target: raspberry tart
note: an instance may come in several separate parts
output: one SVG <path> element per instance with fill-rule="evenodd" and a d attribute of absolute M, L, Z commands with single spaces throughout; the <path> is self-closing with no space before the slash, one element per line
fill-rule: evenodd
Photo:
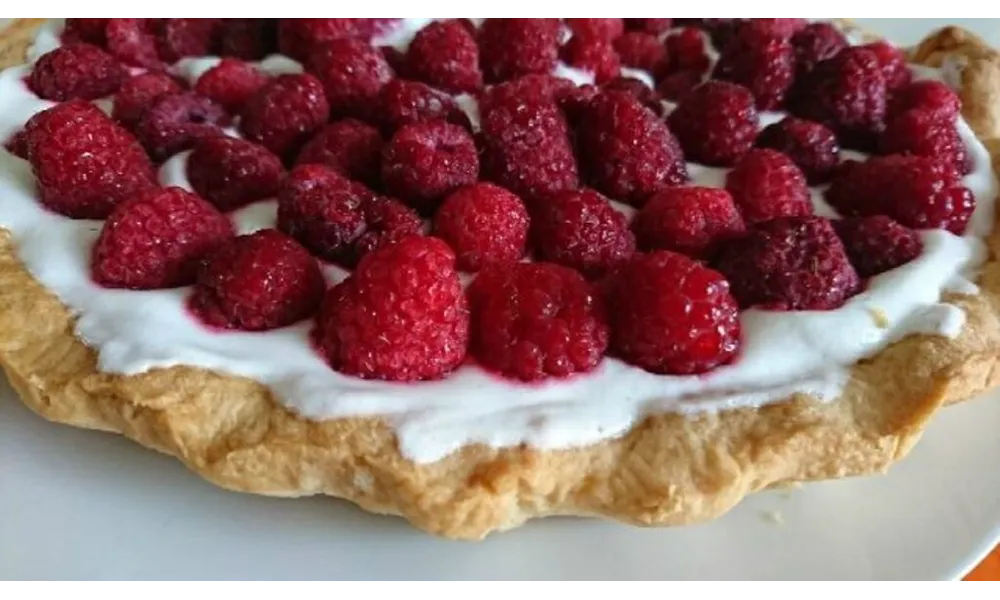
<path fill-rule="evenodd" d="M 0 362 L 25 405 L 52 422 L 117 433 L 176 458 L 208 481 L 226 489 L 282 497 L 326 495 L 349 500 L 370 512 L 398 515 L 433 535 L 475 540 L 549 514 L 599 517 L 642 526 L 682 525 L 720 517 L 751 492 L 786 484 L 884 472 L 907 454 L 939 407 L 972 397 L 1000 382 L 1000 290 L 994 208 L 998 187 L 991 158 L 1000 138 L 1000 55 L 967 31 L 947 27 L 910 49 L 872 38 L 847 23 L 781 19 L 70 19 L 15 21 L 0 37 Z"/>

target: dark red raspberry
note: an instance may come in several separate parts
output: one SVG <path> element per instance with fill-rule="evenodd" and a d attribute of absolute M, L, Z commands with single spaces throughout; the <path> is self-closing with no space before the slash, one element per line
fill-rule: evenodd
<path fill-rule="evenodd" d="M 861 46 L 874 53 L 881 67 L 886 87 L 890 92 L 910 83 L 912 75 L 907 66 L 907 58 L 903 50 L 885 41 L 878 41 Z"/>
<path fill-rule="evenodd" d="M 273 229 L 264 229 L 234 238 L 207 256 L 198 274 L 188 306 L 206 324 L 212 327 L 250 331 L 261 331 L 284 327 L 305 319 L 316 311 L 322 300 L 325 284 L 322 273 L 316 260 L 293 239 Z"/>
<path fill-rule="evenodd" d="M 369 186 L 378 187 L 380 180 L 381 156 L 383 145 L 383 139 L 378 130 L 369 125 L 353 119 L 347 119 L 324 126 L 303 148 L 297 159 L 295 164 L 323 164 L 330 167 L 345 177 L 361 182 Z"/>
<path fill-rule="evenodd" d="M 752 146 L 757 135 L 758 117 L 754 97 L 749 90 L 740 85 L 719 81 L 709 81 L 689 91 L 668 118 L 670 129 L 676 136 L 688 160 L 716 166 L 730 166 L 736 163 Z"/>
<path fill-rule="evenodd" d="M 879 141 L 879 152 L 886 155 L 897 154 L 931 157 L 949 164 L 960 174 L 968 174 L 973 168 L 963 141 L 956 127 L 954 118 L 938 112 L 916 109 L 901 114 L 889 122 Z"/>
<path fill-rule="evenodd" d="M 392 26 L 398 19 L 378 18 L 311 18 L 309 19 L 280 19 L 278 26 L 278 43 L 281 53 L 301 62 L 305 62 L 314 52 L 333 40 L 353 38 L 368 41 L 375 35 Z"/>
<path fill-rule="evenodd" d="M 485 19 L 480 28 L 478 34 L 480 61 L 484 76 L 487 82 L 500 82 L 534 73 L 548 73 L 553 69 L 557 61 L 560 24 L 557 19 L 497 19 Z"/>
<path fill-rule="evenodd" d="M 629 363 L 658 374 L 687 375 L 704 373 L 732 361 L 738 354 L 741 344 L 741 331 L 737 304 L 730 292 L 728 283 L 720 274 L 683 255 L 667 251 L 637 255 L 610 278 L 607 287 L 607 308 L 611 326 L 610 351 Z"/>
<path fill-rule="evenodd" d="M 393 199 L 377 196 L 361 184 L 347 179 L 324 165 L 307 164 L 295 167 L 283 183 L 279 192 L 278 221 L 279 229 L 292 236 L 317 256 L 350 268 L 356 265 L 360 258 L 377 248 L 411 235 L 421 235 L 422 224 L 418 216 L 410 209 Z"/>
<path fill-rule="evenodd" d="M 767 127 L 760 132 L 755 143 L 756 147 L 776 150 L 788 156 L 805 174 L 809 183 L 814 185 L 823 183 L 829 180 L 839 162 L 839 147 L 834 133 L 821 124 L 793 117 L 787 117 L 782 120 Z"/>
<path fill-rule="evenodd" d="M 645 106 L 658 115 L 662 115 L 663 111 L 663 107 L 659 93 L 640 80 L 630 77 L 619 76 L 602 85 L 602 89 L 607 90 L 611 90 L 624 91 L 629 93 Z M 588 103 L 590 98 L 587 98 Z"/>
<path fill-rule="evenodd" d="M 672 25 L 673 19 L 623 19 L 625 28 L 630 31 L 637 31 L 654 35 L 658 35 L 667 31 Z"/>
<path fill-rule="evenodd" d="M 847 38 L 839 29 L 828 23 L 813 23 L 800 30 L 791 38 L 796 60 L 796 71 L 798 77 L 803 77 L 813 70 L 817 64 L 833 57 L 849 45 Z"/>
<path fill-rule="evenodd" d="M 975 199 L 970 190 L 963 186 L 958 175 L 949 164 L 929 157 L 911 156 L 873 157 L 862 163 L 857 163 L 844 170 L 835 178 L 826 194 L 827 201 L 844 216 L 888 215 L 902 225 L 915 229 L 943 228 L 957 234 L 964 232 L 975 206 Z"/>
<path fill-rule="evenodd" d="M 558 104 L 562 98 L 572 93 L 577 87 L 572 81 L 567 79 L 550 74 L 533 74 L 524 76 L 499 84 L 487 87 L 479 98 L 479 104 L 480 112 L 484 114 L 491 111 L 494 105 L 505 106 L 512 109 L 520 102 L 550 101 L 555 100 Z"/>
<path fill-rule="evenodd" d="M 443 241 L 432 237 L 415 236 L 387 245 L 366 256 L 351 277 L 329 291 L 324 301 L 314 332 L 316 344 L 326 359 L 337 371 L 367 379 L 410 381 L 439 379 L 456 369 L 465 358 L 469 339 L 469 310 L 455 266 L 455 256 Z"/>
<path fill-rule="evenodd" d="M 708 70 L 711 63 L 706 51 L 705 40 L 701 31 L 690 26 L 679 30 L 666 38 L 665 45 L 669 59 L 669 71 L 672 73 L 684 71 L 693 71 L 704 75 Z"/>
<path fill-rule="evenodd" d="M 742 308 L 757 307 L 772 310 L 830 310 L 838 308 L 860 290 L 860 281 L 830 221 L 822 217 L 807 216 L 780 218 L 756 224 L 745 236 L 728 241 L 712 265 L 728 278 L 734 295 Z"/>
<path fill-rule="evenodd" d="M 150 189 L 122 203 L 108 217 L 92 250 L 91 267 L 93 279 L 102 286 L 111 288 L 150 289 L 170 288 L 193 284 L 201 259 L 228 241 L 234 234 L 232 224 L 208 202 L 180 188 L 172 187 L 164 189 Z"/>
<path fill-rule="evenodd" d="M 297 154 L 303 144 L 329 119 L 329 106 L 321 82 L 310 74 L 289 74 L 276 77 L 271 80 L 247 101 L 241 114 L 240 128 L 243 134 L 252 141 L 259 143 L 288 161 Z"/>
<path fill-rule="evenodd" d="M 751 91 L 756 99 L 757 108 L 761 110 L 773 110 L 782 106 L 787 92 L 793 81 L 795 73 L 795 58 L 791 43 L 787 38 L 762 32 L 754 28 L 745 28 L 722 52 L 713 72 L 713 78 L 732 82 L 742 85 Z"/>
<path fill-rule="evenodd" d="M 60 104 L 37 115 L 26 126 L 26 146 L 42 204 L 54 211 L 72 218 L 103 219 L 121 202 L 157 185 L 155 172 L 142 148 L 129 133 L 88 102 L 72 101 Z"/>
<path fill-rule="evenodd" d="M 576 269 L 589 278 L 596 279 L 611 271 L 634 254 L 636 246 L 635 238 L 629 228 L 626 216 L 614 208 L 605 197 L 591 190 L 583 189 L 562 192 L 539 204 L 533 214 L 532 229 L 532 242 L 540 258 Z"/>
<path fill-rule="evenodd" d="M 726 188 L 732 195 L 746 222 L 752 224 L 780 217 L 811 215 L 813 210 L 805 176 L 789 157 L 775 150 L 757 148 L 747 153 L 726 176 Z"/>
<path fill-rule="evenodd" d="M 24 129 L 19 129 L 4 142 L 4 149 L 13 155 L 25 160 L 29 159 L 28 158 L 27 136 Z"/>
<path fill-rule="evenodd" d="M 671 74 L 662 79 L 657 86 L 657 91 L 663 99 L 675 102 L 680 102 L 692 90 L 701 84 L 703 80 L 703 74 L 697 71 L 681 71 Z"/>
<path fill-rule="evenodd" d="M 109 52 L 122 61 L 130 65 L 144 68 L 161 69 L 164 65 L 158 54 L 156 34 L 162 20 L 154 19 L 123 19 L 113 18 L 108 20 L 106 28 L 107 46 Z"/>
<path fill-rule="evenodd" d="M 460 188 L 446 198 L 434 217 L 434 234 L 447 242 L 456 253 L 458 270 L 474 273 L 489 264 L 507 264 L 516 262 L 524 256 L 529 224 L 528 212 L 519 197 L 498 186 L 484 182 Z"/>
<path fill-rule="evenodd" d="M 382 178 L 385 189 L 419 211 L 429 213 L 435 210 L 443 198 L 457 188 L 475 183 L 478 179 L 479 167 L 478 153 L 471 135 L 463 128 L 440 121 L 433 121 L 405 126 L 398 130 L 383 149 Z"/>
<path fill-rule="evenodd" d="M 332 117 L 356 117 L 365 120 L 373 119 L 380 91 L 385 84 L 395 76 L 381 52 L 364 41 L 356 39 L 342 39 L 330 42 L 310 57 L 310 69 L 322 81 Z"/>
<path fill-rule="evenodd" d="M 617 18 L 568 18 L 566 23 L 575 36 L 583 36 L 602 39 L 608 41 L 613 41 L 623 34 L 625 30 L 623 19 Z"/>
<path fill-rule="evenodd" d="M 788 39 L 800 31 L 808 25 L 808 19 L 792 18 L 752 18 L 740 27 L 740 31 L 748 29 Z"/>
<path fill-rule="evenodd" d="M 664 74 L 669 67 L 667 49 L 654 35 L 638 32 L 630 32 L 623 35 L 614 41 L 614 48 L 618 53 L 622 66 L 649 72 L 654 78 L 658 78 Z"/>
<path fill-rule="evenodd" d="M 48 138 L 47 120 L 52 119 L 54 124 L 59 124 L 63 121 L 103 121 L 106 115 L 94 104 L 80 100 L 66 102 L 66 107 L 55 110 L 56 106 L 51 109 L 43 110 L 35 114 L 27 121 L 22 129 L 13 136 L 8 141 L 23 158 L 30 160 L 32 148 L 39 141 Z"/>
<path fill-rule="evenodd" d="M 596 83 L 602 84 L 618 76 L 621 67 L 618 55 L 609 40 L 579 35 L 574 35 L 561 50 L 561 57 L 568 65 L 593 74 Z"/>
<path fill-rule="evenodd" d="M 573 374 L 591 371 L 599 364 L 608 345 L 609 333 L 603 303 L 593 287 L 578 273 L 568 268 L 548 263 L 519 263 L 513 265 L 493 266 L 480 274 L 469 287 L 468 295 L 472 318 L 470 351 L 480 364 L 507 377 L 524 381 L 535 381 L 551 377 L 564 378 Z"/>
<path fill-rule="evenodd" d="M 268 79 L 264 73 L 252 65 L 237 59 L 224 58 L 217 66 L 213 67 L 200 76 L 195 86 L 195 91 L 210 99 L 235 114 L 239 113 L 248 99 L 267 83 Z"/>
<path fill-rule="evenodd" d="M 237 19 L 223 19 L 220 29 L 220 55 L 226 57 L 231 57 L 247 61 L 255 61 L 277 52 L 277 19 Z"/>
<path fill-rule="evenodd" d="M 192 56 L 203 56 L 215 53 L 220 39 L 221 27 L 221 19 L 187 18 L 163 19 L 161 27 L 158 33 L 157 45 L 159 57 L 170 64 L 182 58 Z"/>
<path fill-rule="evenodd" d="M 923 242 L 916 232 L 903 226 L 886 216 L 872 216 L 868 217 L 848 218 L 834 221 L 834 227 L 844 246 L 847 254 L 860 277 L 864 278 L 872 277 L 906 264 L 921 254 L 923 249 Z"/>
<path fill-rule="evenodd" d="M 379 119 L 385 132 L 390 135 L 405 125 L 436 120 L 443 120 L 472 130 L 467 116 L 458 106 L 452 97 L 423 83 L 394 78 L 381 89 L 379 100 Z"/>
<path fill-rule="evenodd" d="M 577 134 L 582 160 L 589 178 L 597 189 L 611 197 L 639 206 L 651 195 L 664 188 L 687 181 L 687 169 L 680 146 L 664 122 L 627 93 L 618 91 L 606 91 L 595 97 L 587 106 L 585 119 Z"/>
<path fill-rule="evenodd" d="M 888 122 L 895 117 L 913 109 L 938 112 L 954 120 L 960 114 L 961 102 L 958 96 L 952 89 L 942 82 L 934 80 L 923 80 L 911 83 L 894 91 L 889 102 L 888 113 Z"/>
<path fill-rule="evenodd" d="M 676 24 L 682 26 L 689 26 L 696 27 L 705 31 L 709 36 L 714 47 L 719 51 L 723 50 L 726 46 L 740 31 L 749 19 L 717 18 L 694 18 L 692 19 L 675 19 Z"/>
<path fill-rule="evenodd" d="M 160 96 L 142 114 L 134 129 L 134 133 L 152 159 L 158 163 L 177 153 L 191 148 L 200 140 L 210 137 L 224 135 L 221 129 L 230 123 L 230 118 L 223 108 L 207 98 L 193 92 L 182 92 Z"/>
<path fill-rule="evenodd" d="M 65 25 L 62 35 L 62 41 L 67 44 L 81 42 L 103 47 L 107 44 L 106 28 L 109 20 L 108 18 L 66 18 Z"/>
<path fill-rule="evenodd" d="M 187 176 L 195 191 L 223 211 L 230 211 L 259 200 L 275 196 L 284 173 L 283 167 L 279 158 L 261 146 L 244 140 L 223 136 L 216 136 L 199 141 L 187 161 Z"/>
<path fill-rule="evenodd" d="M 428 25 L 418 32 L 408 47 L 405 60 L 407 76 L 424 82 L 449 93 L 473 92 L 482 87 L 483 79 L 479 64 L 479 50 L 472 33 L 458 21 L 438 21 Z"/>
<path fill-rule="evenodd" d="M 886 108 L 886 87 L 882 71 L 875 54 L 866 49 L 858 47 L 847 47 L 833 57 L 818 64 L 811 73 L 797 84 L 790 100 L 791 112 L 803 118 L 822 123 L 834 130 L 842 144 L 864 149 L 873 147 L 877 137 L 882 129 Z"/>
<path fill-rule="evenodd" d="M 746 230 L 745 225 L 731 195 L 724 189 L 702 187 L 672 187 L 661 191 L 650 198 L 631 223 L 631 228 L 635 235 L 638 247 L 644 251 L 667 250 L 681 253 L 697 259 L 707 259 L 714 255 L 720 244 L 727 240 L 740 235 Z"/>
<path fill-rule="evenodd" d="M 163 72 L 151 71 L 128 78 L 123 83 L 114 98 L 112 117 L 127 128 L 133 128 L 138 122 L 143 112 L 159 98 L 168 94 L 180 93 L 184 89 L 181 83 L 173 77 Z"/>
<path fill-rule="evenodd" d="M 29 85 L 32 91 L 41 98 L 56 101 L 63 101 L 75 99 L 93 100 L 114 94 L 119 88 L 127 73 L 117 59 L 99 48 L 89 44 L 77 43 L 59 47 L 41 56 L 31 71 Z"/>

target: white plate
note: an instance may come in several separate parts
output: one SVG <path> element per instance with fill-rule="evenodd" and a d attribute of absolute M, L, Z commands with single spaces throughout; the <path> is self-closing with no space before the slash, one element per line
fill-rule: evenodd
<path fill-rule="evenodd" d="M 171 460 L 109 434 L 82 431 L 47 423 L 22 406 L 4 382 L 0 387 L 0 579 L 861 579 L 952 579 L 962 577 L 998 542 L 1000 532 L 1000 394 L 942 411 L 912 455 L 887 476 L 814 484 L 792 492 L 771 492 L 752 497 L 723 519 L 701 526 L 664 530 L 643 530 L 589 520 L 555 519 L 537 522 L 477 545 L 433 539 L 416 532 L 397 519 L 373 516 L 331 499 L 279 500 L 236 494 L 213 488 Z M 864 24 L 910 44 L 944 20 L 869 20 Z M 963 23 L 1000 44 L 998 20 L 980 19 Z"/>

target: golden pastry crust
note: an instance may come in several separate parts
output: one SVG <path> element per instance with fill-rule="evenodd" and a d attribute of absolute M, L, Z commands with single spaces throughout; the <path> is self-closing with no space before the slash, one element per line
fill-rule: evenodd
<path fill-rule="evenodd" d="M 21 266 L 7 232 L 0 229 L 0 362 L 24 403 L 45 419 L 74 426 L 120 433 L 142 445 L 172 455 L 207 480 L 229 490 L 288 497 L 322 494 L 350 500 L 370 512 L 400 515 L 419 528 L 437 535 L 474 540 L 550 514 L 602 517 L 642 526 L 681 525 L 720 517 L 750 492 L 796 482 L 884 472 L 915 445 L 929 419 L 943 403 L 968 398 L 1000 382 L 1000 265 L 992 258 L 980 277 L 981 295 L 948 298 L 966 310 L 967 322 L 959 338 L 913 336 L 856 365 L 840 399 L 823 404 L 801 394 L 771 406 L 690 417 L 668 414 L 646 418 L 623 437 L 583 448 L 560 451 L 470 446 L 434 464 L 417 465 L 400 456 L 391 427 L 380 419 L 345 419 L 317 422 L 302 420 L 274 401 L 267 388 L 251 380 L 185 367 L 156 370 L 142 375 L 125 377 L 98 372 L 95 353 L 74 336 L 74 316 Z M 966 118 L 991 150 L 999 148 L 1000 69 L 998 55 L 969 33 L 950 28 L 930 36 L 913 53 L 920 62 L 958 61 Z M 0 46 L 0 68 L 21 61 L 31 23 L 19 22 Z M 1000 242 L 1000 232 L 989 239 L 992 252 Z"/>

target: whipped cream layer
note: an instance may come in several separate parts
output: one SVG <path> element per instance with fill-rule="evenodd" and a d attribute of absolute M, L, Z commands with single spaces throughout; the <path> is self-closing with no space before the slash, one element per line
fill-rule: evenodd
<path fill-rule="evenodd" d="M 622 435 L 649 413 L 670 411 L 688 414 L 765 405 L 800 391 L 825 401 L 837 398 L 848 380 L 852 364 L 907 336 L 920 333 L 952 337 L 962 331 L 964 312 L 940 301 L 944 292 L 977 293 L 972 277 L 988 256 L 981 238 L 992 232 L 997 185 L 988 153 L 962 120 L 958 126 L 975 168 L 963 181 L 976 195 L 977 207 L 965 237 L 938 230 L 920 232 L 926 249 L 915 261 L 872 279 L 865 291 L 833 311 L 769 312 L 754 309 L 742 312 L 743 346 L 736 362 L 701 376 L 657 376 L 613 358 L 605 358 L 594 372 L 530 385 L 507 380 L 468 364 L 441 380 L 407 384 L 362 380 L 335 372 L 314 353 L 308 339 L 310 321 L 267 332 L 222 332 L 205 330 L 183 307 L 190 288 L 149 291 L 110 290 L 95 285 L 89 275 L 89 254 L 102 226 L 101 221 L 71 220 L 40 206 L 29 164 L 0 149 L 0 225 L 11 231 L 19 257 L 29 271 L 78 317 L 76 334 L 97 352 L 100 370 L 129 376 L 153 369 L 186 365 L 250 378 L 268 386 L 278 401 L 304 418 L 320 420 L 342 417 L 381 416 L 394 425 L 402 454 L 417 462 L 433 462 L 470 443 L 502 447 L 526 444 L 545 450 L 579 447 Z M 0 73 L 0 140 L 11 136 L 34 114 L 54 104 L 35 97 L 22 82 L 29 67 L 20 66 Z M 275 225 L 276 202 L 270 199 L 230 213 L 241 234 Z M 160 167 L 160 183 L 191 189 L 184 171 L 189 153 L 181 153 Z M 692 185 L 723 186 L 726 170 L 689 163 Z M 425 20 L 409 20 L 383 38 L 403 49 Z M 31 60 L 58 45 L 58 21 L 41 30 Z M 193 80 L 219 60 L 212 57 L 179 62 L 177 72 Z M 296 72 L 302 66 L 284 57 L 271 57 L 259 64 L 270 73 Z M 818 215 L 835 216 L 817 187 L 812 192 Z M 342 268 L 328 267 L 324 270 L 331 285 L 349 275 Z M 463 96 L 459 103 L 473 117 L 478 109 L 472 96 Z M 780 118 L 780 113 L 766 113 L 761 126 Z M 937 77 L 938 73 L 921 68 L 920 77 Z M 586 81 L 587 73 L 575 72 L 574 81 Z"/>

